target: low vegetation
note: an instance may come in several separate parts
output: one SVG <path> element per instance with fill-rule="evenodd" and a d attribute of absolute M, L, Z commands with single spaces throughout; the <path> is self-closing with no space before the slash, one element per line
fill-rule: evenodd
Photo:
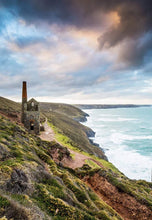
<path fill-rule="evenodd" d="M 47 112 L 49 113 L 44 112 L 43 113 L 48 119 L 48 121 L 51 127 L 52 127 L 56 134 L 56 139 L 61 142 L 72 146 L 77 148 L 81 151 L 83 151 L 92 154 L 101 158 L 106 159 L 106 158 L 102 150 L 98 147 L 90 143 L 88 136 L 94 136 L 94 132 L 89 128 L 70 118 L 69 117 L 59 113 L 55 112 Z"/>
<path fill-rule="evenodd" d="M 59 103 L 51 103 L 41 102 L 40 105 L 41 110 L 47 112 L 56 112 L 61 114 L 65 114 L 64 115 L 69 117 L 77 121 L 86 121 L 86 117 L 88 117 L 88 114 L 84 112 L 80 109 L 72 105 L 65 104 Z"/>
<path fill-rule="evenodd" d="M 53 111 L 47 111 L 48 105 L 41 113 L 41 118 L 43 122 L 47 117 L 49 125 L 54 129 L 56 141 L 49 142 L 43 141 L 35 135 L 29 134 L 26 129 L 13 120 L 4 116 L 4 109 L 8 109 L 6 114 L 9 116 L 9 110 L 18 113 L 20 104 L 16 107 L 13 102 L 8 102 L 8 108 L 5 99 L 1 99 L 3 102 L 1 109 L 0 120 L 0 219 L 6 220 L 11 219 L 18 220 L 22 219 L 29 220 L 70 220 L 74 219 L 95 220 L 99 219 L 104 220 L 120 220 L 124 218 L 141 220 L 143 219 L 147 220 L 152 218 L 152 184 L 142 180 L 138 181 L 129 179 L 120 172 L 115 166 L 104 159 L 104 154 L 98 147 L 91 144 L 88 139 L 88 135 L 93 135 L 92 130 L 80 124 L 71 118 L 74 116 L 67 116 L 67 110 L 61 113 L 61 107 L 55 104 Z M 87 156 L 83 166 L 74 170 L 69 167 L 64 167 L 63 162 L 65 158 L 70 161 L 75 160 L 75 156 L 74 152 L 78 152 Z M 128 198 L 135 203 L 130 203 L 125 211 L 125 204 Z M 74 150 L 71 155 L 69 149 Z M 143 212 L 141 217 L 138 215 Z M 120 200 L 124 197 L 124 201 Z"/>
<path fill-rule="evenodd" d="M 121 219 L 121 217 L 103 201 L 82 181 L 75 175 L 65 168 L 61 167 L 52 160 L 51 151 L 52 147 L 64 148 L 57 143 L 42 141 L 37 137 L 29 134 L 21 127 L 11 122 L 2 116 L 0 116 L 0 147 L 1 151 L 0 166 L 0 217 L 6 216 L 7 219 L 13 218 L 16 212 L 22 213 L 22 219 L 49 219 L 52 215 L 56 219 L 100 219 L 101 215 L 106 219 L 111 219 L 111 215 L 115 217 L 112 219 Z M 98 209 L 103 203 L 104 210 Z M 20 219 L 16 215 L 15 219 Z"/>

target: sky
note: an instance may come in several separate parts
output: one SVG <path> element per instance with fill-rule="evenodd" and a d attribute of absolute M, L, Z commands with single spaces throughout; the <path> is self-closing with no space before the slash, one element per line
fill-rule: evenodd
<path fill-rule="evenodd" d="M 0 96 L 6 97 L 17 101 L 21 101 L 21 93 L 22 81 L 27 81 L 28 89 L 28 98 L 33 97 L 40 101 L 69 103 L 76 104 L 152 104 L 152 2 L 149 0 L 57 0 L 0 0 Z"/>

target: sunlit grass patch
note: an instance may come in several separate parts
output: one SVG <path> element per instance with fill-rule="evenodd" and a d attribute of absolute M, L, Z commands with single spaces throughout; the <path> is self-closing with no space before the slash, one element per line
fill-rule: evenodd
<path fill-rule="evenodd" d="M 98 163 L 96 163 L 90 159 L 86 159 L 88 160 L 85 160 L 86 165 L 87 164 L 92 168 L 100 168 L 99 164 L 98 166 L 97 164 Z"/>

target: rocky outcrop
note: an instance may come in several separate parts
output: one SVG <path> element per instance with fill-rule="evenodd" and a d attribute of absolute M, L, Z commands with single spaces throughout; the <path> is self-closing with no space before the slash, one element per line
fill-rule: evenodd
<path fill-rule="evenodd" d="M 83 115 L 75 117 L 73 117 L 74 120 L 80 122 L 86 122 L 87 121 L 87 117 L 89 117 L 89 115 L 87 113 L 83 112 Z"/>
<path fill-rule="evenodd" d="M 5 160 L 5 159 L 10 157 L 9 149 L 4 145 L 5 144 L 0 143 L 0 159 L 1 161 Z"/>
<path fill-rule="evenodd" d="M 94 137 L 95 137 L 95 132 L 90 128 L 86 130 L 86 134 L 89 138 Z"/>
<path fill-rule="evenodd" d="M 13 193 L 24 193 L 30 188 L 29 181 L 27 176 L 22 170 L 18 169 L 14 169 L 11 175 L 11 179 L 7 182 L 7 190 Z"/>

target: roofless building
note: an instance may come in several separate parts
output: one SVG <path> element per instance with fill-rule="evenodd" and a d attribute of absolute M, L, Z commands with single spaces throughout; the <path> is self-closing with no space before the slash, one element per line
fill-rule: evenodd
<path fill-rule="evenodd" d="M 21 120 L 25 127 L 32 133 L 39 134 L 40 130 L 40 118 L 39 103 L 33 98 L 28 101 L 27 100 L 27 85 L 26 81 L 23 81 L 22 92 L 22 113 Z"/>

